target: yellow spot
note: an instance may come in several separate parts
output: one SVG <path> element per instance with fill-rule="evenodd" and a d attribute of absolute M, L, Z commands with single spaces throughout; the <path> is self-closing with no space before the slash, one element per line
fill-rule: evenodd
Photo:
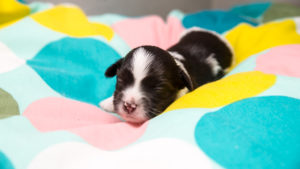
<path fill-rule="evenodd" d="M 87 18 L 83 12 L 78 8 L 75 6 L 63 6 L 61 5 L 54 8 L 38 13 L 31 15 L 31 16 L 34 20 L 42 25 L 47 27 L 58 32 L 64 33 L 70 36 L 77 37 L 84 37 L 89 36 L 100 35 L 104 37 L 109 40 L 111 40 L 113 36 L 113 30 L 109 27 L 105 25 L 102 24 L 89 22 Z"/>
<path fill-rule="evenodd" d="M 27 6 L 20 3 L 15 0 L 0 0 L 0 28 L 2 28 L 9 25 L 14 23 L 18 20 L 30 14 L 30 8 Z"/>
<path fill-rule="evenodd" d="M 276 75 L 267 74 L 257 71 L 251 71 L 253 72 L 240 73 L 232 75 L 218 81 L 212 82 L 200 87 L 193 92 L 189 93 L 177 100 L 165 110 L 165 112 L 177 109 L 190 108 L 214 108 L 223 106 L 245 98 L 256 96 L 269 88 L 274 85 L 276 81 Z"/>
<path fill-rule="evenodd" d="M 296 25 L 294 21 L 289 19 L 290 20 L 286 20 L 278 22 L 272 22 L 256 27 L 251 26 L 247 24 L 241 24 L 230 31 L 226 34 L 226 38 L 233 47 L 235 54 L 236 60 L 235 58 L 236 63 L 231 67 L 233 68 L 247 58 L 252 55 L 275 46 L 300 43 L 300 36 L 297 32 Z"/>

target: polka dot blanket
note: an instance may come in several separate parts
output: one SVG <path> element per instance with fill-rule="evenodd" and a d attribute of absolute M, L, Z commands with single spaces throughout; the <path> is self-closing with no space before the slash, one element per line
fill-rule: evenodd
<path fill-rule="evenodd" d="M 12 0 L 5 0 L 5 3 L 0 2 L 0 169 L 7 169 L 135 169 L 184 169 L 219 169 L 223 168 L 238 169 L 256 168 L 267 169 L 300 169 L 300 24 L 299 9 L 291 5 L 289 12 L 281 11 L 277 4 L 269 3 L 255 3 L 237 6 L 227 10 L 206 10 L 191 14 L 187 14 L 177 10 L 172 11 L 165 20 L 155 15 L 136 17 L 129 17 L 116 14 L 105 14 L 89 17 L 77 6 L 68 4 L 54 5 L 47 3 L 37 3 L 25 4 Z M 113 114 L 100 109 L 97 103 L 112 95 L 117 79 L 107 79 L 104 75 L 105 69 L 133 48 L 142 45 L 153 45 L 166 49 L 177 42 L 182 32 L 191 27 L 198 27 L 220 33 L 231 43 L 235 54 L 235 62 L 226 76 L 219 80 L 202 86 L 175 101 L 160 115 L 140 125 L 132 125 L 121 120 Z M 282 15 L 270 16 L 275 10 Z"/>

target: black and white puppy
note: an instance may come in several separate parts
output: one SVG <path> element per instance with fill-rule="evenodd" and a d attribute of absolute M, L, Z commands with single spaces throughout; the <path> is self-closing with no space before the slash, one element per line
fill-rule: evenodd
<path fill-rule="evenodd" d="M 219 35 L 217 33 L 196 28 L 192 28 L 184 33 L 179 42 L 167 50 L 168 51 L 152 46 L 144 46 L 138 47 L 129 52 L 125 57 L 119 60 L 108 68 L 105 73 L 106 77 L 112 77 L 117 75 L 117 80 L 116 89 L 113 96 L 101 102 L 100 105 L 104 110 L 117 113 L 125 120 L 132 123 L 141 123 L 158 115 L 164 111 L 170 104 L 178 98 L 204 84 L 210 82 L 220 79 L 224 75 L 227 68 L 229 68 L 233 60 L 233 53 L 228 42 Z"/>

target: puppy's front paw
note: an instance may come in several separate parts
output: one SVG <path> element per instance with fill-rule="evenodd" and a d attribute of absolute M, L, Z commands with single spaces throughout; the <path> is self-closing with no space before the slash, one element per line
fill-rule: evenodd
<path fill-rule="evenodd" d="M 112 96 L 108 98 L 99 103 L 99 106 L 106 111 L 110 112 L 114 112 L 113 100 L 113 96 Z"/>

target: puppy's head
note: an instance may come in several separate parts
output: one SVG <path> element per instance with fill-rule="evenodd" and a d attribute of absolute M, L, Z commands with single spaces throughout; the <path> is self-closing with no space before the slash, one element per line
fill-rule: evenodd
<path fill-rule="evenodd" d="M 134 49 L 126 55 L 126 56 L 115 63 L 108 68 L 105 73 L 106 77 L 110 77 L 117 76 L 117 80 L 116 89 L 114 93 L 114 98 L 113 102 L 114 106 L 114 111 L 120 115 L 124 119 L 129 122 L 137 123 L 141 123 L 156 116 L 165 110 L 176 98 L 178 91 L 186 87 L 191 90 L 191 84 L 187 76 L 178 66 L 170 54 L 166 51 L 154 46 L 143 46 Z"/>

